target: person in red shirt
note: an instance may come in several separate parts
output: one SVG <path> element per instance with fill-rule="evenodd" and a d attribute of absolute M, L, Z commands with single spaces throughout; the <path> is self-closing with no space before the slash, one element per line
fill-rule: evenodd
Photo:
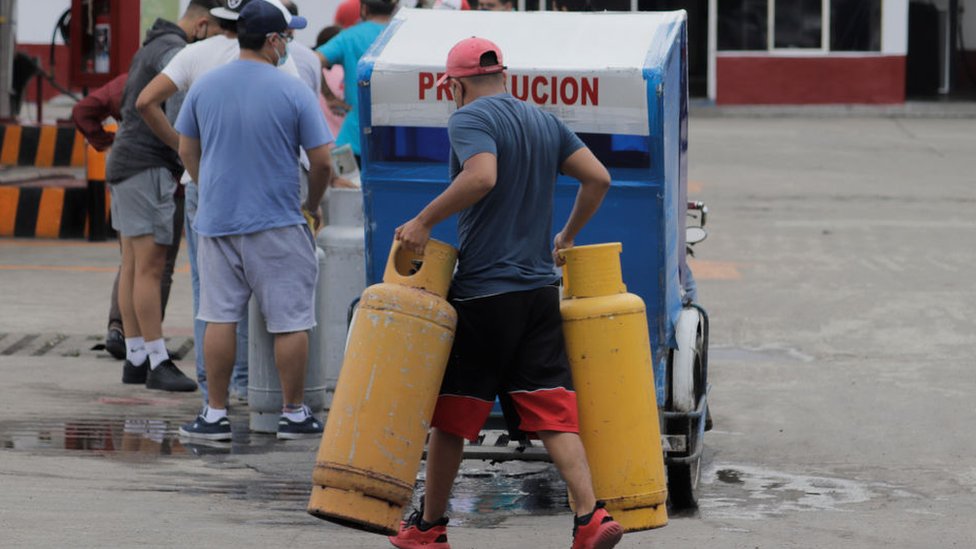
<path fill-rule="evenodd" d="M 114 142 L 115 133 L 106 129 L 103 124 L 106 119 L 111 117 L 117 121 L 122 119 L 120 113 L 123 90 L 129 74 L 123 73 L 76 103 L 72 110 L 72 119 L 78 130 L 95 149 L 100 152 L 106 151 Z"/>

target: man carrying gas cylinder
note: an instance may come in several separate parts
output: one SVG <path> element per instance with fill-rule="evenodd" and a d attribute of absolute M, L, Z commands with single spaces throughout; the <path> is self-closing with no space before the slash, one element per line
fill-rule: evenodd
<path fill-rule="evenodd" d="M 599 207 L 610 185 L 610 174 L 581 140 L 556 117 L 509 95 L 501 50 L 489 40 L 473 37 L 458 42 L 448 53 L 446 74 L 437 85 L 447 82 L 457 108 L 448 122 L 452 184 L 414 218 L 395 230 L 397 239 L 408 249 L 421 254 L 435 225 L 458 212 L 459 260 L 449 297 L 458 314 L 457 333 L 432 421 L 426 469 L 426 490 L 421 509 L 414 512 L 389 541 L 398 548 L 448 549 L 446 505 L 462 459 L 464 439 L 476 440 L 498 394 L 509 397 L 520 419 L 519 429 L 540 437 L 576 503 L 572 548 L 577 549 L 607 549 L 617 545 L 624 531 L 595 498 L 589 467 L 579 433 L 577 406 L 562 330 L 556 262 L 560 264 L 559 251 L 573 246 L 575 237 Z M 570 217 L 549 248 L 556 177 L 560 171 L 582 182 Z"/>

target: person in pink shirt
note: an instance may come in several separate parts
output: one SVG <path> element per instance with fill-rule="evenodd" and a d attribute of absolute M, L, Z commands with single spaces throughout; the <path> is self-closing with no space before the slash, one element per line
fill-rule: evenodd
<path fill-rule="evenodd" d="M 334 64 L 331 68 L 322 70 L 325 83 L 335 94 L 338 99 L 344 100 L 344 70 L 341 64 Z M 330 130 L 337 136 L 349 106 L 344 109 L 331 109 L 322 95 L 319 100 Z M 318 35 L 313 49 L 317 49 L 337 35 L 343 29 L 338 24 L 323 28 Z M 358 5 L 358 0 L 354 2 Z"/>

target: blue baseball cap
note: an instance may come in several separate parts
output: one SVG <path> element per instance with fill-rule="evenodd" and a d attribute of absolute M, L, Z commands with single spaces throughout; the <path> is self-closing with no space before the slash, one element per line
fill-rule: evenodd
<path fill-rule="evenodd" d="M 307 20 L 299 16 L 292 16 L 278 0 L 253 0 L 246 3 L 241 10 L 238 19 L 238 33 L 245 35 L 262 35 L 279 32 L 283 32 L 289 29 L 304 29 L 307 25 Z"/>

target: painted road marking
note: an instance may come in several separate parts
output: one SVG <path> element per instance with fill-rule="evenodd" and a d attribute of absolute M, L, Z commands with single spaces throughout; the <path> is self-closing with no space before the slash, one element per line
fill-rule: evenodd
<path fill-rule="evenodd" d="M 0 265 L 0 271 L 50 271 L 73 272 L 110 272 L 114 273 L 118 270 L 117 266 L 110 267 L 98 266 L 69 266 L 47 265 Z M 189 264 L 186 263 L 174 269 L 174 273 L 184 274 L 190 272 Z"/>
<path fill-rule="evenodd" d="M 687 261 L 696 280 L 740 280 L 742 276 L 739 268 L 741 264 L 733 262 L 726 262 L 695 259 L 689 257 Z"/>

